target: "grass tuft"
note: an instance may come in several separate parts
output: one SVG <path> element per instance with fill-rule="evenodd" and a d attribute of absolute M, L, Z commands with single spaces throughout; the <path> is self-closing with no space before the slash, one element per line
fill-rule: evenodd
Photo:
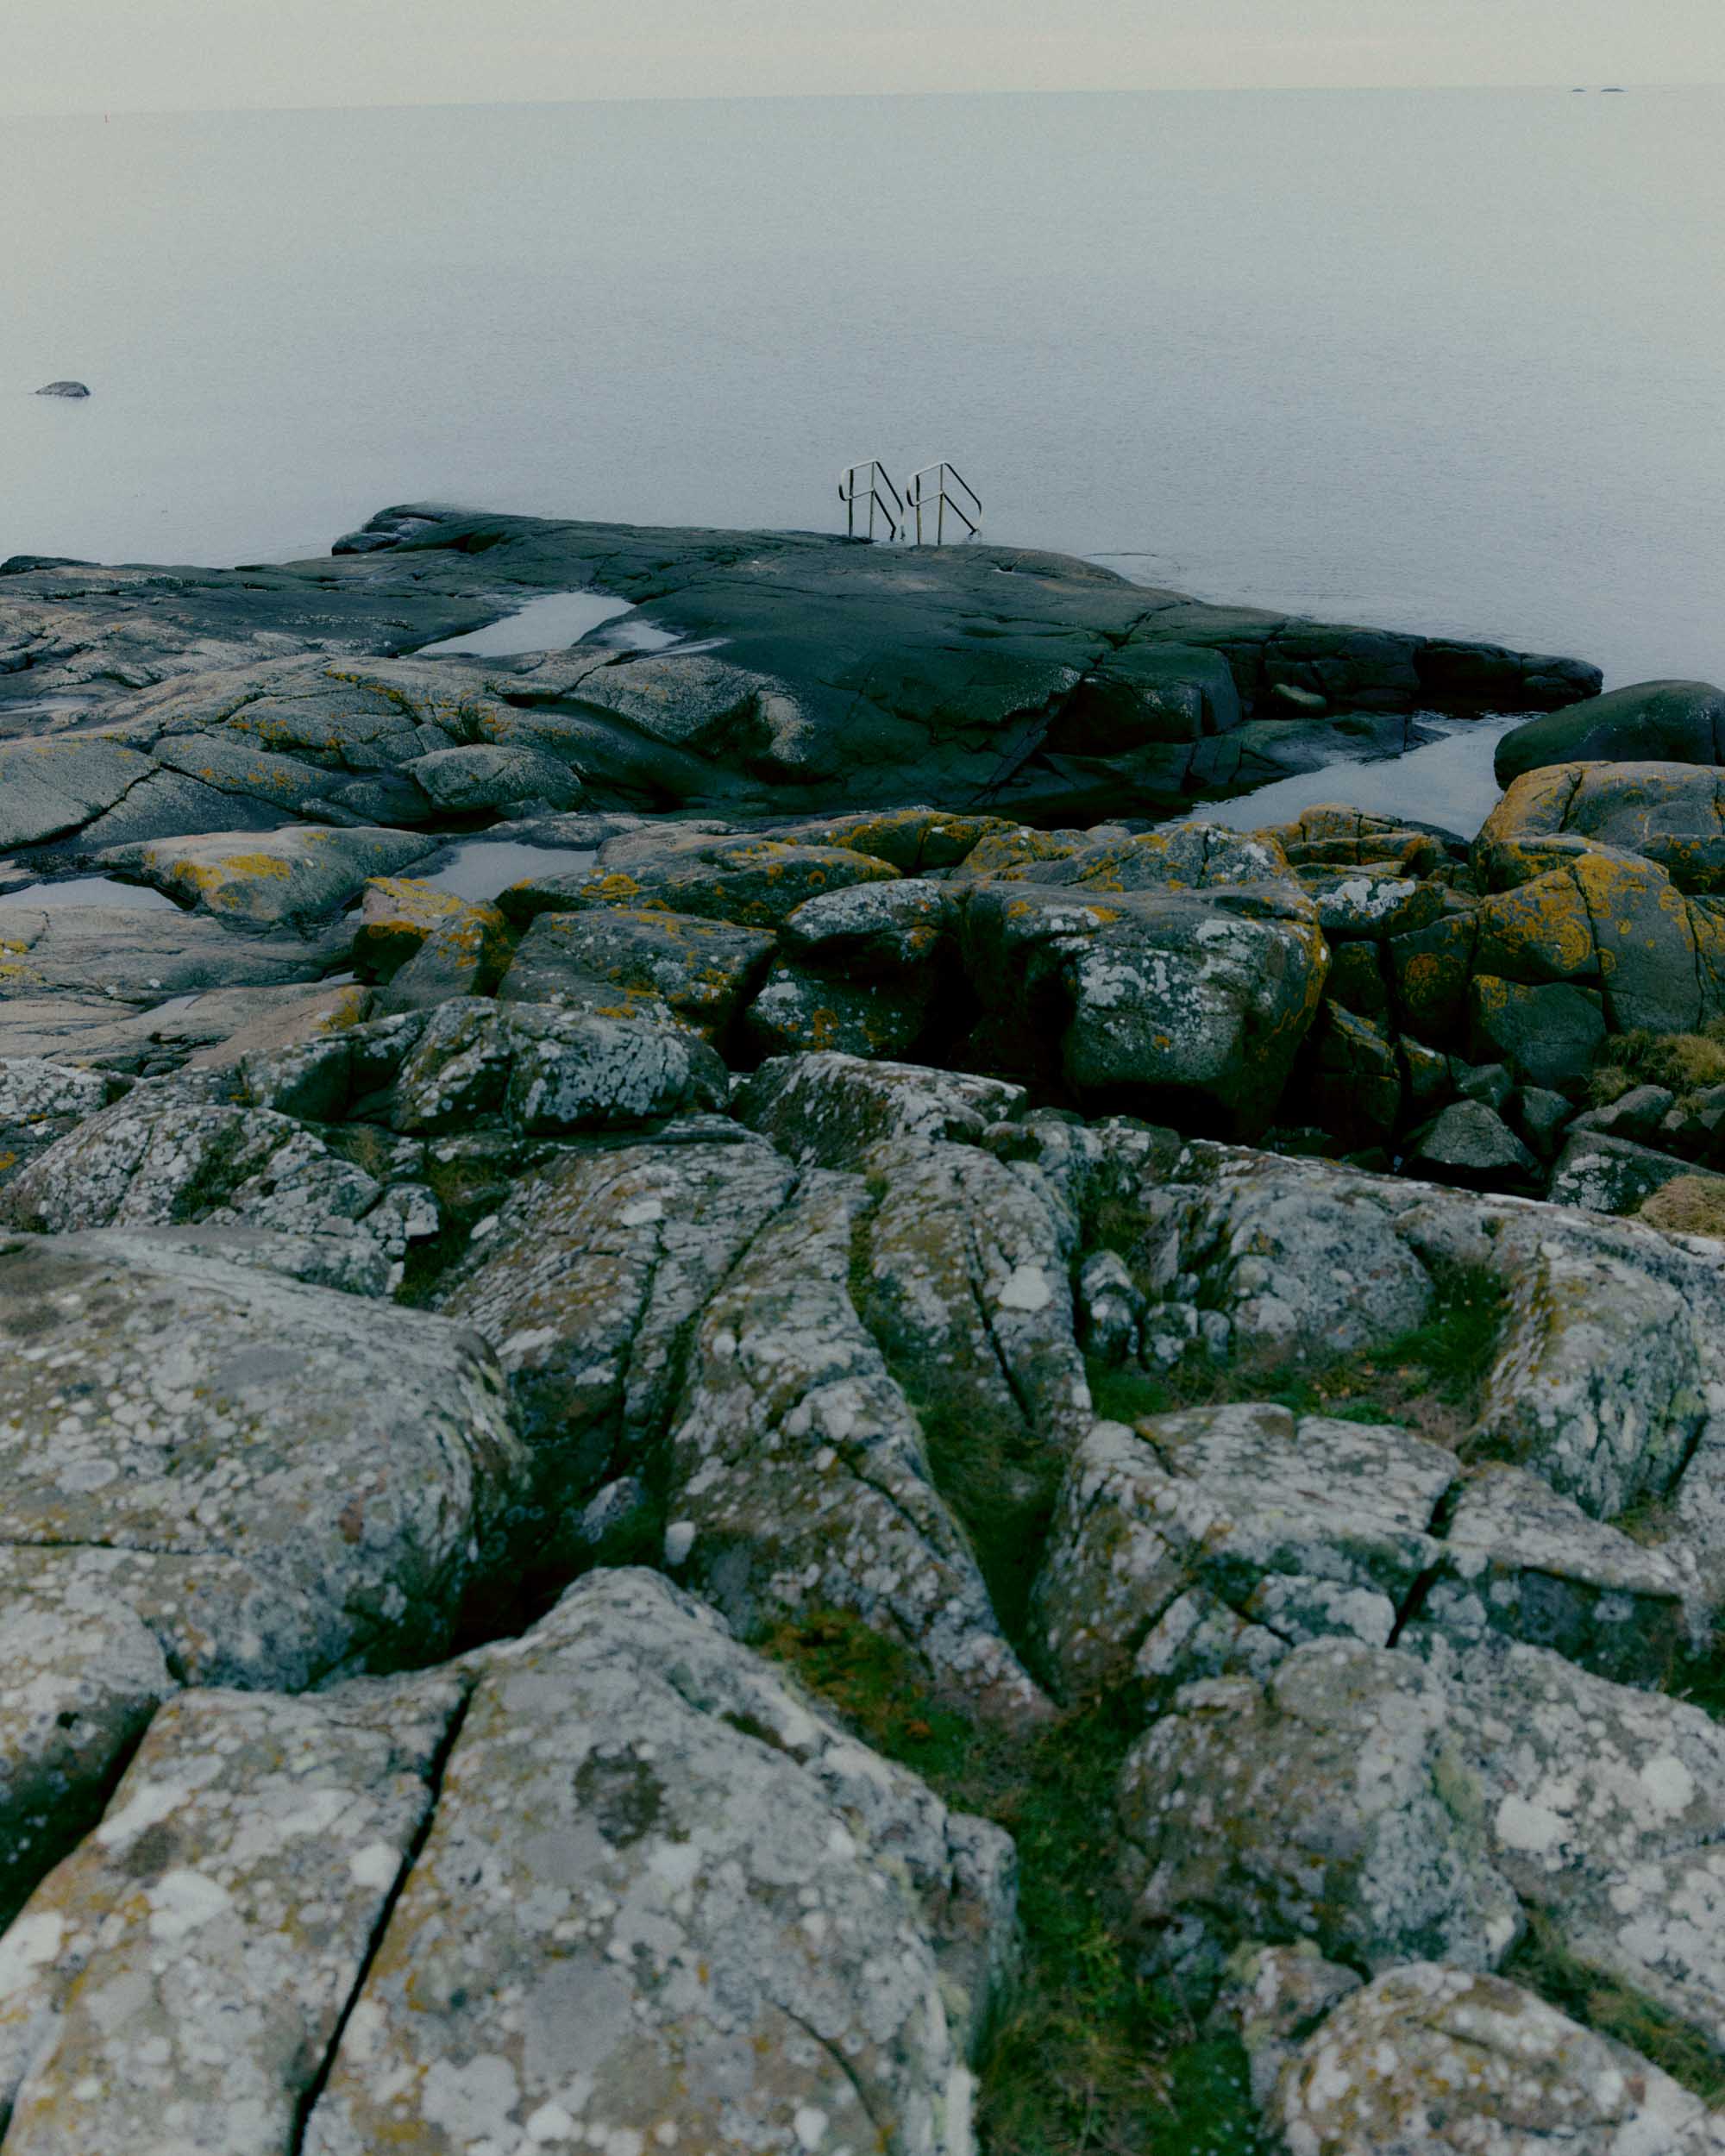
<path fill-rule="evenodd" d="M 979 2128 L 986 2156 L 1270 2156 L 1250 2096 L 1245 2052 L 1233 2038 L 1201 2033 L 1135 1971 L 1121 1939 L 1113 1884 L 1113 1793 L 1124 1757 L 1143 1721 L 1123 1697 L 1087 1707 L 1023 1739 L 973 1722 L 932 1691 L 916 1658 L 848 1614 L 827 1610 L 780 1625 L 756 1644 L 794 1671 L 869 1745 L 919 1773 L 950 1805 L 990 1818 L 1010 1832 L 1018 1848 L 1024 1958 L 1020 1978 L 989 2032 L 981 2067 Z"/>
<path fill-rule="evenodd" d="M 1653 1083 L 1682 1094 L 1725 1082 L 1725 1023 L 1714 1019 L 1698 1032 L 1659 1034 L 1639 1028 L 1607 1040 L 1588 1084 L 1591 1106 L 1609 1106 L 1635 1085 Z"/>
<path fill-rule="evenodd" d="M 1385 1345 L 1295 1368 L 1243 1363 L 1220 1367 L 1201 1353 L 1191 1353 L 1162 1376 L 1093 1366 L 1088 1376 L 1098 1414 L 1126 1423 L 1182 1409 L 1241 1401 L 1270 1401 L 1300 1415 L 1323 1415 L 1346 1420 L 1399 1424 L 1452 1448 L 1463 1443 L 1475 1420 L 1496 1356 L 1507 1302 L 1497 1280 L 1484 1269 L 1457 1269 L 1440 1278 L 1432 1313 L 1425 1323 Z"/>

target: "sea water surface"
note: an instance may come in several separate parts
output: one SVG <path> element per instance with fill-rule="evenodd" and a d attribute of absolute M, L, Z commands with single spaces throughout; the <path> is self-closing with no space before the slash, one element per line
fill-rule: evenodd
<path fill-rule="evenodd" d="M 1665 673 L 1725 678 L 1725 90 L 1574 95 L 1557 91 L 932 97 L 5 120 L 0 128 L 8 273 L 0 284 L 0 551 L 222 564 L 314 554 L 380 505 L 424 498 L 579 517 L 833 529 L 838 466 L 878 454 L 896 474 L 946 455 L 984 496 L 987 536 L 1068 549 L 1195 592 L 1590 656 L 1616 681 Z M 80 404 L 29 393 L 69 374 L 95 392 Z"/>

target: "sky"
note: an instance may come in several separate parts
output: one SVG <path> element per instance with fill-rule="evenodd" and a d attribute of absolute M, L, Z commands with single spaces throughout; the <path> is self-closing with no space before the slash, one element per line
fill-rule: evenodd
<path fill-rule="evenodd" d="M 41 113 L 906 91 L 1633 84 L 1725 81 L 1725 0 L 0 0 L 0 111 Z"/>

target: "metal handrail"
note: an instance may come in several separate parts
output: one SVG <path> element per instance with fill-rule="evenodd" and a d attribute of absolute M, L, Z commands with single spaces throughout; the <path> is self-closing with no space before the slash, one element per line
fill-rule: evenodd
<path fill-rule="evenodd" d="M 924 484 L 931 473 L 937 475 L 937 486 L 932 500 L 937 521 L 936 545 L 944 544 L 944 517 L 948 505 L 966 527 L 966 536 L 975 536 L 979 530 L 984 509 L 981 498 L 950 462 L 943 459 L 913 473 L 906 491 L 916 525 L 916 545 L 923 544 L 923 511 L 932 503 Z M 974 518 L 961 501 L 948 490 L 949 478 L 969 499 L 975 511 Z"/>
<path fill-rule="evenodd" d="M 847 536 L 856 539 L 856 504 L 866 499 L 869 507 L 868 541 L 874 541 L 875 512 L 877 506 L 887 522 L 888 539 L 902 536 L 906 503 L 878 458 L 853 463 L 840 472 L 838 486 L 839 498 L 847 507 Z M 858 485 L 858 473 L 866 474 L 867 485 Z M 891 506 L 881 491 L 882 487 L 891 498 Z"/>

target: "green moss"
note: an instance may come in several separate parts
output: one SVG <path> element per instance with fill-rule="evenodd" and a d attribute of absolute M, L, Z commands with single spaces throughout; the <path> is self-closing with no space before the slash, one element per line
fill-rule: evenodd
<path fill-rule="evenodd" d="M 1632 2048 L 1713 2107 L 1725 2102 L 1725 2053 L 1663 2008 L 1609 1977 L 1585 1967 L 1568 1952 L 1546 1919 L 1530 1913 L 1527 1933 L 1502 1966 L 1502 1975 L 1534 1990 L 1572 2019 Z"/>
<path fill-rule="evenodd" d="M 1455 1269 L 1440 1278 L 1431 1314 L 1424 1324 L 1378 1348 L 1293 1367 L 1245 1361 L 1222 1367 L 1195 1350 L 1160 1376 L 1092 1365 L 1088 1377 L 1098 1414 L 1126 1422 L 1184 1408 L 1249 1401 L 1276 1402 L 1298 1415 L 1320 1414 L 1344 1420 L 1398 1423 L 1452 1446 L 1461 1443 L 1474 1420 L 1496 1352 L 1506 1304 L 1496 1279 L 1484 1269 Z"/>
<path fill-rule="evenodd" d="M 935 1695 L 914 1658 L 847 1614 L 824 1611 L 779 1626 L 756 1644 L 786 1663 L 870 1745 L 920 1774 L 952 1806 L 993 1819 L 1012 1834 L 1018 1850 L 1024 1953 L 1020 1977 L 988 2034 L 981 2066 L 980 2129 L 987 2156 L 1096 2156 L 1114 2151 L 1164 2156 L 1269 2156 L 1248 2090 L 1245 2054 L 1236 2040 L 1200 2034 L 1134 1970 L 1122 1940 L 1113 1881 L 1113 1793 L 1125 1753 L 1143 1724 L 1124 1697 L 1083 1708 L 1022 1739 L 975 1724 Z"/>
<path fill-rule="evenodd" d="M 934 1483 L 965 1529 L 1001 1628 L 1014 1645 L 1023 1651 L 1030 1590 L 1049 1528 L 1064 1464 L 1063 1457 L 1052 1445 L 1015 1420 L 990 1421 L 941 1403 L 914 1401 Z"/>

